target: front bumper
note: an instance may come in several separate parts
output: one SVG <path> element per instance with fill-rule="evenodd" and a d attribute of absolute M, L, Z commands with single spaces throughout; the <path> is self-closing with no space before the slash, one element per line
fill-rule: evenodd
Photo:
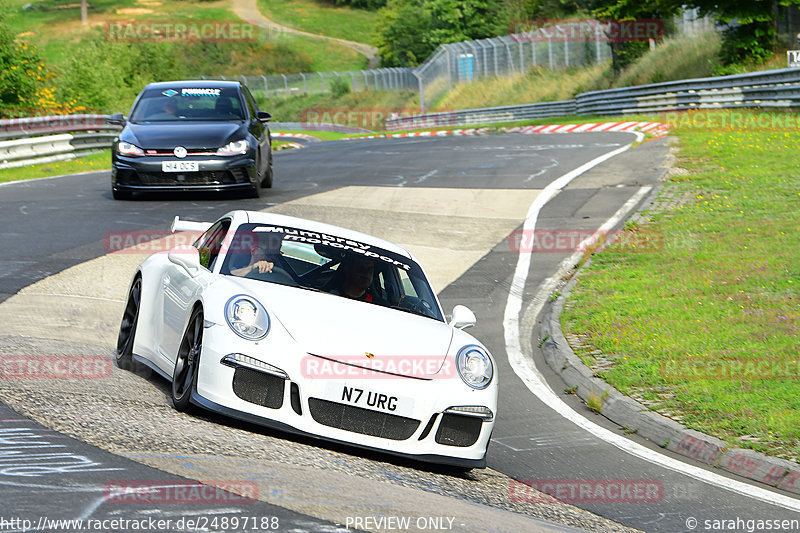
<path fill-rule="evenodd" d="M 206 156 L 189 156 L 183 159 L 158 156 L 126 157 L 115 155 L 112 161 L 112 188 L 117 191 L 215 191 L 249 189 L 257 185 L 255 159 L 248 154 L 242 156 L 210 158 Z M 198 163 L 198 172 L 162 172 L 163 161 L 192 161 Z"/>
<path fill-rule="evenodd" d="M 468 388 L 458 376 L 427 380 L 365 373 L 359 378 L 308 377 L 301 361 L 309 356 L 290 344 L 267 342 L 253 343 L 244 341 L 231 332 L 227 326 L 217 324 L 204 330 L 204 339 L 196 390 L 192 394 L 193 403 L 221 414 L 286 431 L 423 461 L 472 468 L 484 468 L 486 452 L 495 420 L 447 410 L 453 407 L 481 405 L 496 413 L 497 390 L 495 385 L 480 391 Z M 283 372 L 259 371 L 253 367 L 221 364 L 221 360 L 232 352 L 243 353 L 274 366 Z M 396 399 L 398 409 L 390 413 L 391 399 L 379 408 L 367 398 L 370 393 Z M 344 400 L 345 389 L 362 392 L 363 398 L 358 405 Z"/>

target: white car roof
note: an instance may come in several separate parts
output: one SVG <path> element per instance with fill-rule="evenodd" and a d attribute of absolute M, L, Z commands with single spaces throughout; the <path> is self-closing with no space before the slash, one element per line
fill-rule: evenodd
<path fill-rule="evenodd" d="M 236 223 L 248 222 L 284 226 L 327 234 L 357 241 L 386 250 L 416 261 L 409 251 L 388 241 L 367 234 L 333 225 L 301 218 L 265 212 L 238 210 L 226 214 Z"/>

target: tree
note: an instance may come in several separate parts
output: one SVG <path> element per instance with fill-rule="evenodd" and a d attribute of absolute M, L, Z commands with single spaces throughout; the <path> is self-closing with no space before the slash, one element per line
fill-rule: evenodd
<path fill-rule="evenodd" d="M 377 28 L 379 52 L 384 66 L 416 66 L 441 44 L 492 37 L 508 32 L 507 22 L 502 3 L 495 0 L 389 0 L 385 8 L 381 10 Z"/>
<path fill-rule="evenodd" d="M 415 66 L 425 59 L 434 49 L 428 41 L 426 35 L 430 25 L 430 13 L 422 7 L 422 1 L 414 0 L 389 0 L 386 7 L 380 10 L 377 43 L 383 66 L 396 67 L 402 67 Z"/>
<path fill-rule="evenodd" d="M 18 108 L 30 102 L 46 78 L 47 71 L 38 54 L 37 50 L 24 41 L 17 40 L 15 36 L 7 26 L 0 11 L 0 110 Z"/>

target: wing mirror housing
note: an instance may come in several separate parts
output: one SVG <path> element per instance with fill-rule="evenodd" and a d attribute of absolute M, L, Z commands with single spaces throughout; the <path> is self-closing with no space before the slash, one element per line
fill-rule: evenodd
<path fill-rule="evenodd" d="M 272 115 L 270 113 L 263 111 L 257 111 L 257 118 L 260 122 L 264 123 L 268 122 L 272 119 Z"/>
<path fill-rule="evenodd" d="M 115 113 L 108 116 L 107 121 L 108 123 L 121 126 L 124 126 L 126 122 L 125 116 L 121 113 Z"/>
<path fill-rule="evenodd" d="M 451 316 L 450 326 L 462 330 L 474 326 L 477 321 L 475 314 L 467 307 L 462 305 L 456 305 L 453 309 L 452 318 Z"/>
<path fill-rule="evenodd" d="M 186 245 L 182 245 L 174 248 L 169 251 L 168 256 L 169 261 L 184 268 L 191 276 L 195 276 L 200 270 L 201 265 L 199 252 L 194 246 Z"/>

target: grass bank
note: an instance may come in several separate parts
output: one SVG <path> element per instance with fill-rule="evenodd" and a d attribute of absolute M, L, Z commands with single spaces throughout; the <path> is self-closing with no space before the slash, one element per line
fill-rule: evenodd
<path fill-rule="evenodd" d="M 78 158 L 55 162 L 30 165 L 18 168 L 0 169 L 0 183 L 79 173 L 106 170 L 110 170 L 110 149 Z"/>
<path fill-rule="evenodd" d="M 590 265 L 581 276 L 561 320 L 565 331 L 577 339 L 576 353 L 609 384 L 693 428 L 722 438 L 732 445 L 754 449 L 796 461 L 800 458 L 800 395 L 796 394 L 800 371 L 800 256 L 797 252 L 797 237 L 800 232 L 800 183 L 795 158 L 800 145 L 797 115 L 723 111 L 683 115 L 673 133 L 679 137 L 679 166 L 688 172 L 671 177 L 662 194 L 674 204 L 673 209 L 648 213 L 641 223 L 627 226 L 624 240 L 594 256 Z"/>
<path fill-rule="evenodd" d="M 342 5 L 336 5 L 332 2 L 317 0 L 258 0 L 259 10 L 268 18 L 279 24 L 310 33 L 334 37 L 369 44 L 374 44 L 375 37 L 374 32 L 378 16 L 376 11 L 365 10 Z"/>

